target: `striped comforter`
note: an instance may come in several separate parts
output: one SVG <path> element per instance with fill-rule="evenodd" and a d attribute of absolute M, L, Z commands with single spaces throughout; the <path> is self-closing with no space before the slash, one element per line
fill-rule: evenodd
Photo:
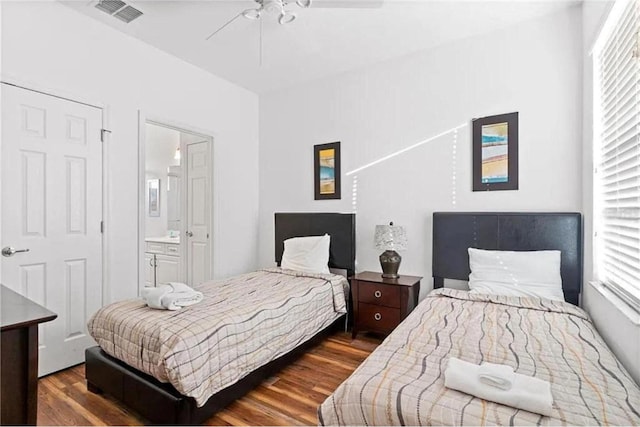
<path fill-rule="evenodd" d="M 299 273 L 289 270 L 269 269 L 237 276 L 220 282 L 208 282 L 196 288 L 205 295 L 201 303 L 175 311 L 149 309 L 140 299 L 122 301 L 102 308 L 89 321 L 88 328 L 91 335 L 106 353 L 163 382 L 170 382 L 181 394 L 193 397 L 201 407 L 210 396 L 239 380 L 259 367 L 290 351 L 329 325 L 346 311 L 345 294 L 348 284 L 344 277 L 331 274 L 321 275 Z"/>
<path fill-rule="evenodd" d="M 326 425 L 519 425 L 529 424 L 610 425 L 640 425 L 640 390 L 602 340 L 584 311 L 568 303 L 537 299 L 480 295 L 448 289 L 439 289 L 429 294 L 411 314 L 319 408 L 319 423 Z M 552 417 L 546 417 L 484 400 L 444 387 L 444 370 L 449 357 L 457 357 L 476 364 L 483 361 L 511 365 L 519 373 L 550 381 L 554 400 Z"/>

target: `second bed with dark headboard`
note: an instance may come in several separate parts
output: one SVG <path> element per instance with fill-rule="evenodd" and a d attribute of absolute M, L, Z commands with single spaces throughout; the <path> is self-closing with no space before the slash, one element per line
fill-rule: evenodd
<path fill-rule="evenodd" d="M 445 279 L 468 280 L 470 272 L 468 252 L 468 248 L 492 250 L 521 251 L 559 250 L 561 254 L 561 274 L 563 291 L 567 302 L 578 305 L 582 284 L 583 257 L 582 250 L 582 219 L 580 213 L 507 213 L 485 212 L 435 212 L 433 216 L 433 257 L 432 268 L 435 288 L 443 287 Z"/>
<path fill-rule="evenodd" d="M 433 217 L 433 272 L 435 287 L 442 287 L 445 279 L 468 280 L 470 271 L 468 249 L 519 251 L 561 250 L 560 269 L 565 300 L 503 294 L 476 293 L 453 289 L 434 289 L 414 310 L 331 396 L 321 406 L 319 411 L 320 423 L 324 425 L 612 425 L 640 425 L 640 390 L 604 343 L 586 313 L 577 306 L 582 282 L 582 215 L 575 213 L 435 213 Z M 516 373 L 549 382 L 553 403 L 533 412 L 488 400 L 445 386 L 445 375 L 452 357 L 476 366 L 486 362 L 512 368 Z M 526 397 L 522 390 L 509 389 L 507 395 L 520 398 L 513 405 L 521 405 Z M 477 379 L 467 373 L 462 376 L 472 382 Z"/>

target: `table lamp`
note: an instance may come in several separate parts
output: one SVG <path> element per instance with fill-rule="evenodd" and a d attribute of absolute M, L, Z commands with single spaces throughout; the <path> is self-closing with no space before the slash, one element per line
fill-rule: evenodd
<path fill-rule="evenodd" d="M 375 242 L 376 248 L 385 251 L 379 256 L 381 267 L 383 272 L 382 277 L 394 279 L 399 277 L 398 271 L 401 261 L 401 257 L 395 250 L 406 250 L 407 246 L 407 240 L 405 228 L 401 226 L 394 226 L 392 221 L 387 225 L 376 225 L 375 234 Z"/>

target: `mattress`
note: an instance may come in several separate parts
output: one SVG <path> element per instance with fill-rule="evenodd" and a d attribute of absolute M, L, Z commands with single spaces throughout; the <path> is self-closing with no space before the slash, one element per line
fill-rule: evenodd
<path fill-rule="evenodd" d="M 319 422 L 324 425 L 546 425 L 640 425 L 640 390 L 603 341 L 585 311 L 568 303 L 541 299 L 481 295 L 449 289 L 437 289 L 428 295 L 405 320 L 333 394 L 319 407 Z M 547 417 L 480 399 L 444 386 L 444 372 L 449 357 L 455 357 L 478 364 L 484 361 L 509 365 L 518 373 L 550 381 L 554 402 L 552 416 Z"/>
<path fill-rule="evenodd" d="M 147 307 L 141 299 L 126 300 L 103 307 L 88 322 L 89 333 L 106 353 L 163 382 L 169 382 L 183 395 L 193 397 L 200 407 L 215 393 L 233 384 L 256 369 L 290 351 L 328 326 L 346 312 L 345 293 L 349 284 L 344 277 L 331 274 L 308 274 L 278 269 L 262 270 L 238 276 L 219 282 L 209 282 L 196 287 L 205 295 L 202 302 L 177 311 L 155 310 Z"/>

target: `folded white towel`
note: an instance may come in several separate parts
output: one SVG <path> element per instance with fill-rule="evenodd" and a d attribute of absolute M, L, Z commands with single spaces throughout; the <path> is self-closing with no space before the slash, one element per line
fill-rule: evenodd
<path fill-rule="evenodd" d="M 164 295 L 161 300 L 162 306 L 169 310 L 175 310 L 201 302 L 203 298 L 203 294 L 200 292 L 194 291 L 192 292 L 175 292 Z"/>
<path fill-rule="evenodd" d="M 549 382 L 532 377 L 514 373 L 511 389 L 505 390 L 481 382 L 479 378 L 480 366 L 455 358 L 450 358 L 445 371 L 445 386 L 483 399 L 547 416 L 551 415 L 553 399 Z"/>
<path fill-rule="evenodd" d="M 177 310 L 183 307 L 195 304 L 202 301 L 203 297 L 202 293 L 191 288 L 187 284 L 176 282 L 171 282 L 157 287 L 147 287 L 142 290 L 142 297 L 150 308 L 159 309 Z"/>
<path fill-rule="evenodd" d="M 508 390 L 512 388 L 515 374 L 512 367 L 507 365 L 490 363 L 488 362 L 483 362 L 478 369 L 478 380 L 484 384 L 504 390 Z"/>

